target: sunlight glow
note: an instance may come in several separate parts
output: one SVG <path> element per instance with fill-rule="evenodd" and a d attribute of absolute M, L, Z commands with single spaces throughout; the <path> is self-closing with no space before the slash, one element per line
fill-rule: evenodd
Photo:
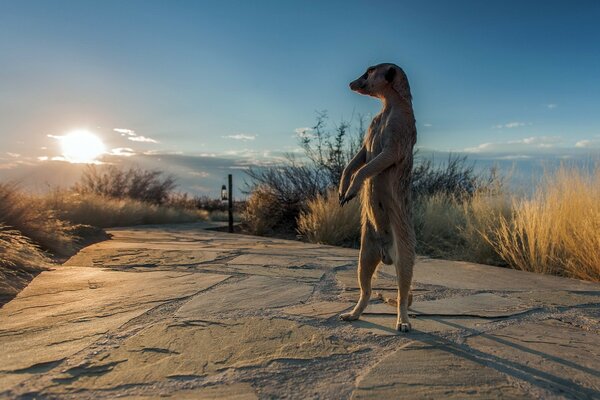
<path fill-rule="evenodd" d="M 94 134 L 86 130 L 75 130 L 60 137 L 60 141 L 63 157 L 68 161 L 72 163 L 94 163 L 99 156 L 106 152 L 106 147 L 100 138 Z"/>

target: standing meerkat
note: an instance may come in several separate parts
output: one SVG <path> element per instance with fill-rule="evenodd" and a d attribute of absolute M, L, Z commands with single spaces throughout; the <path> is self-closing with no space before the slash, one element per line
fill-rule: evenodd
<path fill-rule="evenodd" d="M 360 94 L 375 97 L 382 101 L 382 110 L 373 118 L 361 148 L 345 168 L 339 187 L 340 204 L 343 205 L 360 193 L 362 212 L 361 246 L 359 255 L 358 276 L 360 287 L 360 298 L 353 311 L 340 315 L 341 320 L 349 321 L 358 319 L 368 304 L 372 290 L 371 283 L 373 275 L 379 262 L 395 265 L 398 287 L 398 312 L 396 329 L 407 333 L 411 328 L 408 311 L 413 296 L 410 292 L 415 256 L 415 236 L 412 218 L 411 186 L 413 163 L 413 148 L 416 142 L 416 129 L 409 84 L 405 72 L 395 64 L 384 63 L 368 68 L 362 76 L 350 83 L 350 89 Z"/>

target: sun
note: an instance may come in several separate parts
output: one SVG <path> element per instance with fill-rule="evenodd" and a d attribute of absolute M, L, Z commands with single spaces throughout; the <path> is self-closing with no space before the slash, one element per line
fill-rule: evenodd
<path fill-rule="evenodd" d="M 100 138 L 96 135 L 86 130 L 76 130 L 70 132 L 65 135 L 60 137 L 60 142 L 62 150 L 62 156 L 68 161 L 72 163 L 93 163 L 101 155 L 106 152 L 106 147 Z"/>

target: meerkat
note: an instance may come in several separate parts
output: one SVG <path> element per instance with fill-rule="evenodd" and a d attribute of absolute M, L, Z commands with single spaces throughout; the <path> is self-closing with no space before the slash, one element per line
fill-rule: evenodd
<path fill-rule="evenodd" d="M 350 321 L 358 319 L 368 304 L 372 291 L 371 282 L 378 263 L 394 264 L 397 276 L 398 292 L 396 329 L 403 332 L 411 331 L 408 308 L 412 302 L 411 286 L 415 256 L 415 236 L 412 218 L 411 187 L 413 163 L 413 148 L 416 142 L 416 128 L 409 82 L 403 70 L 395 64 L 386 63 L 370 67 L 357 79 L 350 83 L 350 89 L 355 92 L 380 99 L 383 105 L 380 113 L 373 118 L 361 148 L 343 171 L 339 189 L 340 202 L 342 206 L 360 193 L 361 207 L 361 242 L 358 267 L 358 279 L 360 286 L 360 298 L 353 310 L 340 316 L 342 320 Z"/>

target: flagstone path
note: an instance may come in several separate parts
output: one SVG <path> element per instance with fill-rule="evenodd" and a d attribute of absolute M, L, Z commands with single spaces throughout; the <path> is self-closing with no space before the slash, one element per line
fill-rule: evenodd
<path fill-rule="evenodd" d="M 338 314 L 349 309 L 359 296 L 356 278 L 357 250 L 202 230 L 201 224 L 111 229 L 112 239 L 88 247 L 54 270 L 41 273 L 13 300 L 0 309 L 0 398 L 35 399 L 112 399 L 116 397 L 142 399 L 254 399 L 258 398 L 323 399 L 403 398 L 410 399 L 568 398 L 583 399 L 600 398 L 600 284 L 468 263 L 419 258 L 415 271 L 414 302 L 411 311 L 413 331 L 407 334 L 394 331 L 395 309 L 389 302 L 396 296 L 394 270 L 384 265 L 378 273 L 373 298 L 361 320 L 351 323 L 339 321 Z"/>

